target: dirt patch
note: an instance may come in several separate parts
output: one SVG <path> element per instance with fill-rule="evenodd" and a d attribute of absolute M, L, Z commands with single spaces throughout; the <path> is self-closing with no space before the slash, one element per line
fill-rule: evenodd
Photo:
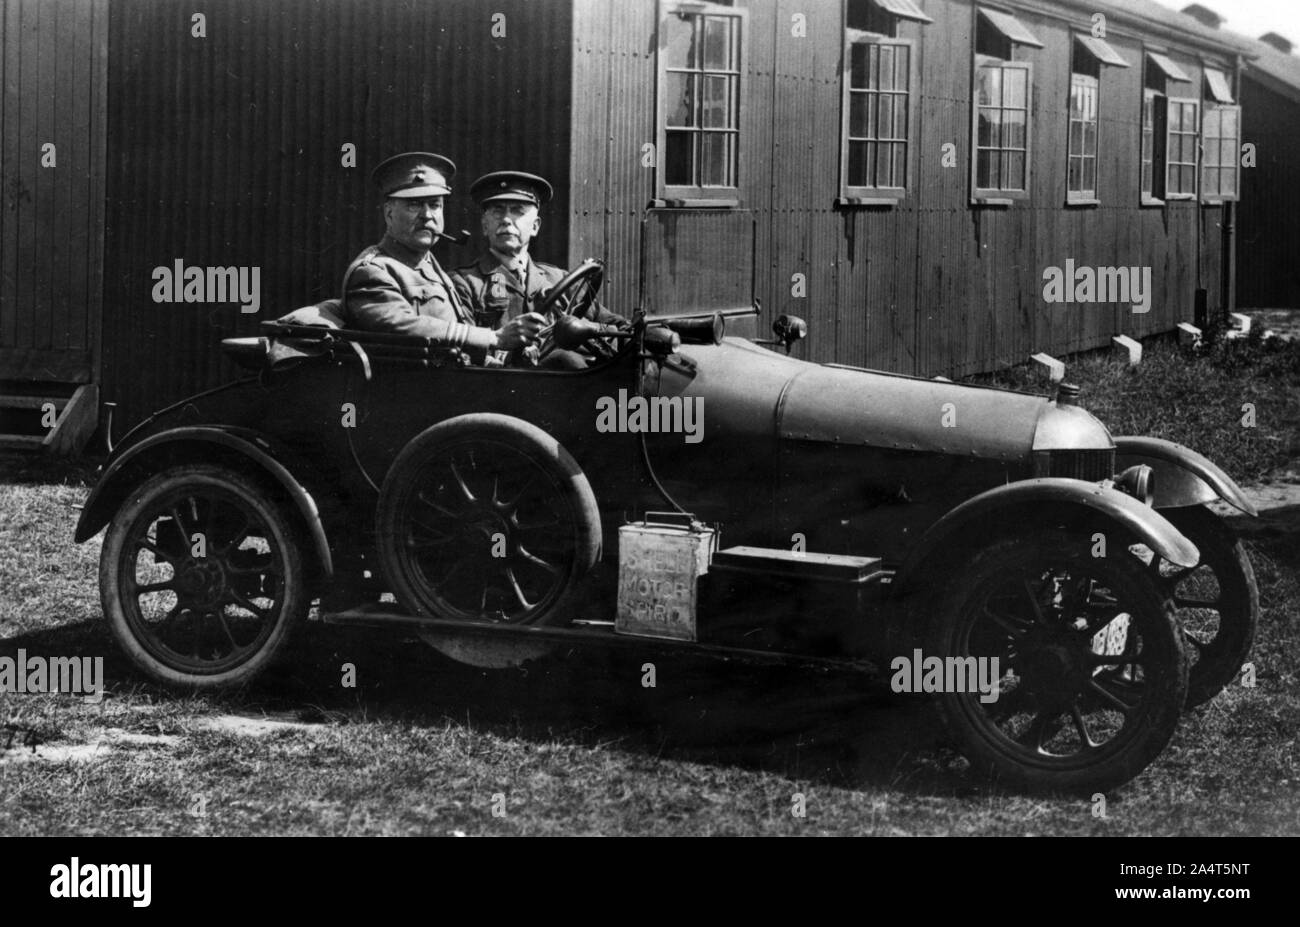
<path fill-rule="evenodd" d="M 204 719 L 195 725 L 196 730 L 210 731 L 250 737 L 260 737 L 284 731 L 309 732 L 319 730 L 322 725 L 303 723 L 288 716 L 282 717 L 261 717 L 257 718 L 237 715 L 221 715 Z"/>

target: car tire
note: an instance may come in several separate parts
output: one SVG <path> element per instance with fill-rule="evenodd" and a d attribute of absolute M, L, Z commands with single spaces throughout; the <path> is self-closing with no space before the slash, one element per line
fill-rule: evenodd
<path fill-rule="evenodd" d="M 1166 595 L 1137 558 L 1092 558 L 1087 537 L 1046 529 L 995 541 L 960 567 L 937 598 L 937 612 L 927 637 L 927 656 L 999 658 L 999 693 L 991 703 L 982 702 L 979 692 L 941 691 L 936 703 L 946 727 L 977 773 L 1024 791 L 1086 793 L 1110 789 L 1133 778 L 1160 754 L 1174 734 L 1186 696 L 1189 663 Z"/>
<path fill-rule="evenodd" d="M 223 466 L 196 464 L 166 469 L 132 490 L 109 525 L 102 548 L 99 574 L 102 605 L 114 636 L 133 663 L 152 678 L 168 684 L 211 689 L 244 685 L 282 654 L 293 631 L 304 621 L 309 605 L 306 568 L 301 551 L 302 531 L 258 480 Z"/>
<path fill-rule="evenodd" d="M 398 601 L 419 615 L 435 618 L 527 625 L 565 624 L 576 588 L 600 555 L 601 529 L 596 500 L 585 474 L 559 442 L 536 426 L 510 416 L 484 413 L 462 416 L 434 425 L 410 441 L 397 457 L 382 486 L 375 522 L 381 567 Z"/>
<path fill-rule="evenodd" d="M 1252 648 L 1259 618 L 1259 593 L 1253 570 L 1242 544 L 1217 515 L 1201 505 L 1159 510 L 1161 514 L 1201 550 L 1201 561 L 1193 571 L 1184 571 L 1164 563 L 1162 579 L 1167 584 L 1192 662 L 1189 680 L 1188 707 L 1198 706 L 1210 700 L 1236 679 Z"/>

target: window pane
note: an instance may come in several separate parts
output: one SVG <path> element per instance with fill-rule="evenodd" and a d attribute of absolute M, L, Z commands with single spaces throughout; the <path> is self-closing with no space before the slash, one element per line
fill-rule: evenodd
<path fill-rule="evenodd" d="M 708 186 L 730 186 L 727 154 L 728 146 L 726 133 L 701 133 L 701 184 Z"/>
<path fill-rule="evenodd" d="M 847 183 L 851 186 L 863 186 L 867 185 L 865 164 L 867 147 L 869 143 L 863 142 L 850 142 L 848 154 L 848 176 Z"/>
<path fill-rule="evenodd" d="M 897 89 L 906 90 L 910 88 L 910 46 L 897 46 L 895 51 L 896 65 L 895 72 L 896 76 L 894 84 Z"/>
<path fill-rule="evenodd" d="M 1010 107 L 1025 108 L 1026 94 L 1027 71 L 1022 68 L 1009 68 L 1004 71 L 1005 91 L 1005 105 Z"/>
<path fill-rule="evenodd" d="M 694 97 L 695 75 L 669 72 L 665 76 L 665 87 L 667 119 L 667 126 L 674 127 L 694 126 Z"/>
<path fill-rule="evenodd" d="M 1083 154 L 1083 126 L 1081 122 L 1071 121 L 1070 126 L 1068 151 L 1073 154 Z"/>
<path fill-rule="evenodd" d="M 1229 137 L 1236 138 L 1238 131 L 1237 127 L 1238 117 L 1238 111 L 1234 108 L 1229 108 L 1221 111 L 1222 123 L 1222 134 Z"/>
<path fill-rule="evenodd" d="M 692 150 L 694 134 L 685 132 L 670 132 L 665 132 L 666 144 L 664 159 L 665 180 L 668 185 L 690 185 L 694 183 Z"/>
<path fill-rule="evenodd" d="M 704 17 L 704 67 L 711 69 L 731 69 L 733 65 L 731 59 L 731 44 L 730 37 L 732 20 L 728 17 Z"/>
<path fill-rule="evenodd" d="M 1095 193 L 1096 189 L 1096 158 L 1087 158 L 1083 160 L 1084 168 L 1084 173 L 1083 182 L 1085 191 Z"/>
<path fill-rule="evenodd" d="M 906 97 L 895 97 L 894 116 L 894 123 L 893 138 L 903 140 L 907 139 L 908 128 L 907 124 L 908 116 L 908 102 Z"/>
<path fill-rule="evenodd" d="M 1225 196 L 1237 196 L 1237 171 L 1235 165 L 1224 168 L 1222 172 L 1222 190 Z"/>
<path fill-rule="evenodd" d="M 983 105 L 989 105 L 996 106 L 1001 105 L 1001 70 L 996 67 L 981 67 L 977 75 L 978 93 L 978 104 Z"/>
<path fill-rule="evenodd" d="M 871 99 L 869 94 L 858 92 L 850 92 L 850 108 L 849 131 L 850 136 L 860 138 L 868 136 L 868 105 Z"/>
<path fill-rule="evenodd" d="M 879 46 L 880 65 L 879 69 L 880 81 L 877 86 L 883 90 L 894 89 L 894 46 Z"/>
<path fill-rule="evenodd" d="M 1004 189 L 1025 190 L 1025 157 L 1023 153 L 1011 152 L 1003 156 L 1005 170 L 1004 175 Z"/>
<path fill-rule="evenodd" d="M 1068 171 L 1068 190 L 1072 192 L 1079 192 L 1082 188 L 1082 159 L 1072 157 L 1068 159 L 1069 166 Z"/>
<path fill-rule="evenodd" d="M 877 138 L 878 134 L 877 107 L 878 95 L 874 93 L 866 94 L 867 127 L 865 135 L 870 138 Z"/>
<path fill-rule="evenodd" d="M 978 143 L 980 147 L 999 147 L 1001 143 L 1001 135 L 1000 128 L 1001 110 L 981 110 L 978 119 Z"/>
<path fill-rule="evenodd" d="M 869 87 L 876 89 L 880 88 L 880 46 L 874 44 L 870 46 L 870 58 L 868 75 Z"/>
<path fill-rule="evenodd" d="M 1002 148 L 1021 149 L 1026 148 L 1026 113 L 1022 111 L 1008 110 L 1003 113 Z"/>
<path fill-rule="evenodd" d="M 663 20 L 662 42 L 665 44 L 661 53 L 664 66 L 671 68 L 697 67 L 695 59 L 695 18 L 670 15 Z"/>
<path fill-rule="evenodd" d="M 1205 114 L 1203 129 L 1203 135 L 1207 138 L 1217 138 L 1221 133 L 1221 111 L 1213 108 L 1208 108 Z"/>
<path fill-rule="evenodd" d="M 995 151 L 983 151 L 978 153 L 977 164 L 977 186 L 986 189 L 995 189 L 997 185 L 997 178 L 1000 172 L 1001 164 L 999 154 Z"/>
<path fill-rule="evenodd" d="M 904 187 L 906 184 L 907 170 L 906 151 L 906 144 L 901 142 L 893 144 L 894 164 L 894 171 L 893 175 L 892 186 L 899 187 Z"/>
<path fill-rule="evenodd" d="M 1145 161 L 1142 166 L 1142 191 L 1149 194 L 1152 192 L 1153 170 L 1153 164 L 1149 161 Z"/>
<path fill-rule="evenodd" d="M 1095 156 L 1097 153 L 1097 125 L 1095 121 L 1091 121 L 1084 124 L 1084 144 L 1083 153 L 1090 156 Z"/>
<path fill-rule="evenodd" d="M 892 96 L 880 95 L 879 102 L 878 124 L 880 131 L 879 137 L 887 137 L 893 125 L 893 112 L 894 100 Z"/>
<path fill-rule="evenodd" d="M 869 186 L 873 184 L 873 178 L 875 177 L 878 155 L 879 144 L 870 141 L 866 146 L 864 164 L 864 184 Z"/>
<path fill-rule="evenodd" d="M 701 123 L 704 127 L 715 128 L 731 128 L 731 99 L 730 88 L 732 77 L 703 76 L 702 81 Z"/>
<path fill-rule="evenodd" d="M 868 59 L 871 46 L 864 44 L 858 43 L 851 46 L 851 66 L 850 85 L 852 89 L 866 89 L 868 85 Z"/>

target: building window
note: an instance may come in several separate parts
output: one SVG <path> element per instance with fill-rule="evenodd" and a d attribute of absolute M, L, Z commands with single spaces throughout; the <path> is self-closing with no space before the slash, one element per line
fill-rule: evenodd
<path fill-rule="evenodd" d="M 1144 205 L 1161 205 L 1168 196 L 1178 197 L 1182 182 L 1182 167 L 1186 166 L 1180 162 L 1175 189 L 1169 189 L 1170 155 L 1184 156 L 1182 150 L 1171 152 L 1169 148 L 1172 102 L 1168 94 L 1169 82 L 1190 82 L 1190 77 L 1171 59 L 1161 53 L 1147 52 L 1145 60 L 1141 162 L 1141 198 Z M 1181 108 L 1178 115 L 1181 132 L 1183 114 Z M 1195 145 L 1189 154 L 1195 159 Z M 1194 189 L 1194 169 L 1191 181 Z"/>
<path fill-rule="evenodd" d="M 899 19 L 928 23 L 932 21 L 909 0 L 848 0 L 845 6 L 842 151 L 841 204 L 888 204 L 903 198 L 909 181 L 913 94 L 915 82 L 913 43 L 895 38 Z"/>
<path fill-rule="evenodd" d="M 1102 66 L 1130 66 L 1103 40 L 1088 36 L 1076 36 L 1073 47 L 1067 151 L 1067 203 L 1093 205 L 1098 202 L 1097 185 L 1097 171 L 1099 140 L 1100 79 Z"/>
<path fill-rule="evenodd" d="M 1097 201 L 1098 100 L 1099 78 L 1087 74 L 1073 73 L 1071 80 L 1069 120 L 1068 175 L 1068 198 L 1072 201 Z"/>
<path fill-rule="evenodd" d="M 671 205 L 738 205 L 741 155 L 743 45 L 747 11 L 719 3 L 664 2 L 660 19 L 658 107 L 659 115 L 659 166 L 657 171 L 659 196 Z"/>
<path fill-rule="evenodd" d="M 991 204 L 1028 196 L 1030 171 L 1030 103 L 1032 88 L 1032 65 L 1028 62 L 1010 60 L 1017 45 L 1044 46 L 1010 13 L 979 8 L 975 49 L 975 90 L 973 102 L 972 202 Z"/>
<path fill-rule="evenodd" d="M 1205 100 L 1202 130 L 1202 174 L 1201 187 L 1202 201 L 1209 204 L 1239 199 L 1240 144 L 1241 107 L 1235 104 L 1226 73 L 1208 66 L 1205 70 Z"/>
<path fill-rule="evenodd" d="M 1171 98 L 1168 102 L 1167 157 L 1167 169 L 1165 191 L 1165 199 L 1179 199 L 1194 198 L 1196 194 L 1198 149 L 1199 141 L 1199 100 Z"/>

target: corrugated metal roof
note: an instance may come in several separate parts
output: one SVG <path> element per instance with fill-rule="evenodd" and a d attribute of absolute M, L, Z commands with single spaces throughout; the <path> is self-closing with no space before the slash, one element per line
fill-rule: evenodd
<path fill-rule="evenodd" d="M 1285 54 L 1263 43 L 1256 43 L 1259 56 L 1250 63 L 1250 70 L 1260 73 L 1280 85 L 1279 89 L 1289 92 L 1292 97 L 1300 100 L 1300 58 L 1292 54 Z"/>
<path fill-rule="evenodd" d="M 1185 39 L 1194 39 L 1197 43 L 1252 56 L 1256 53 L 1255 42 L 1243 36 L 1224 30 L 1209 28 L 1194 18 L 1174 9 L 1151 0 L 1056 0 L 1056 5 L 1077 9 L 1083 13 L 1086 21 L 1092 14 L 1100 12 L 1107 17 L 1108 22 L 1128 24 L 1148 32 L 1154 27 L 1174 33 Z"/>

